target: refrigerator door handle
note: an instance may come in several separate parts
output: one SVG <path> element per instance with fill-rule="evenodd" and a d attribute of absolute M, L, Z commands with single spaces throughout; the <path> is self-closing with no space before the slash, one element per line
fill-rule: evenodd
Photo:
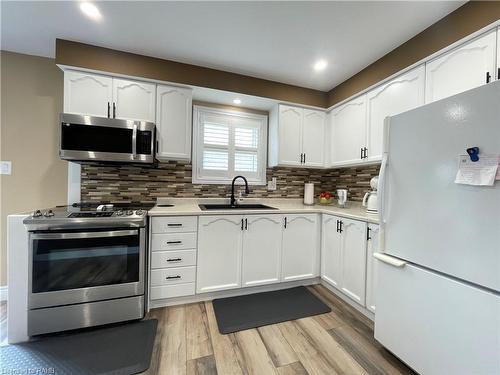
<path fill-rule="evenodd" d="M 379 174 L 378 191 L 378 207 L 379 217 L 380 223 L 385 223 L 384 214 L 385 198 L 384 194 L 385 188 L 386 168 L 387 164 L 387 154 L 384 154 L 383 157 Z"/>
<path fill-rule="evenodd" d="M 382 262 L 395 267 L 400 268 L 404 267 L 407 263 L 407 262 L 391 256 L 381 253 L 377 252 L 373 254 L 373 257 Z"/>

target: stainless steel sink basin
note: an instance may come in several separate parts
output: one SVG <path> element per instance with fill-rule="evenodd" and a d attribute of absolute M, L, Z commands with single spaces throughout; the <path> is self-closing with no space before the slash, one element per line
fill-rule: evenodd
<path fill-rule="evenodd" d="M 271 210 L 276 209 L 276 208 L 261 204 L 240 204 L 232 206 L 229 204 L 199 204 L 200 209 L 204 211 L 207 210 Z"/>

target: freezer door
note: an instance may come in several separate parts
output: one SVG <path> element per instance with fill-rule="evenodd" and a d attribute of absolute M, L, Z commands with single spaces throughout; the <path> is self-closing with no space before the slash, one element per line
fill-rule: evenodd
<path fill-rule="evenodd" d="M 375 338 L 397 356 L 420 374 L 500 374 L 500 296 L 421 268 L 409 264 L 398 267 L 378 260 L 377 311 L 375 317 Z"/>
<path fill-rule="evenodd" d="M 500 180 L 493 186 L 474 186 L 454 184 L 460 155 L 466 155 L 466 148 L 478 146 L 481 154 L 500 154 L 500 80 L 443 100 L 432 103 L 390 118 L 386 126 L 385 145 L 387 164 L 381 168 L 381 251 L 440 272 L 495 290 L 500 291 Z"/>

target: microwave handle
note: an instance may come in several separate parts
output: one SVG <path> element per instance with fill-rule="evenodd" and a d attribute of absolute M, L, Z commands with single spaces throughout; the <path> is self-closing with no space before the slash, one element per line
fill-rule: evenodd
<path fill-rule="evenodd" d="M 132 149 L 133 159 L 137 158 L 136 157 L 137 151 L 137 124 L 135 124 L 133 125 L 132 142 Z"/>

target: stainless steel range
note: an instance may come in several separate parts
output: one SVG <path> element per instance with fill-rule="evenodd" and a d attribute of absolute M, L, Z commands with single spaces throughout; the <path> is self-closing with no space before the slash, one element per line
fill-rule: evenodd
<path fill-rule="evenodd" d="M 147 211 L 151 206 L 126 206 L 76 204 L 68 207 L 59 207 L 37 211 L 23 221 L 29 232 L 29 266 L 28 335 L 35 335 L 143 318 L 144 312 L 145 269 L 147 227 Z"/>

